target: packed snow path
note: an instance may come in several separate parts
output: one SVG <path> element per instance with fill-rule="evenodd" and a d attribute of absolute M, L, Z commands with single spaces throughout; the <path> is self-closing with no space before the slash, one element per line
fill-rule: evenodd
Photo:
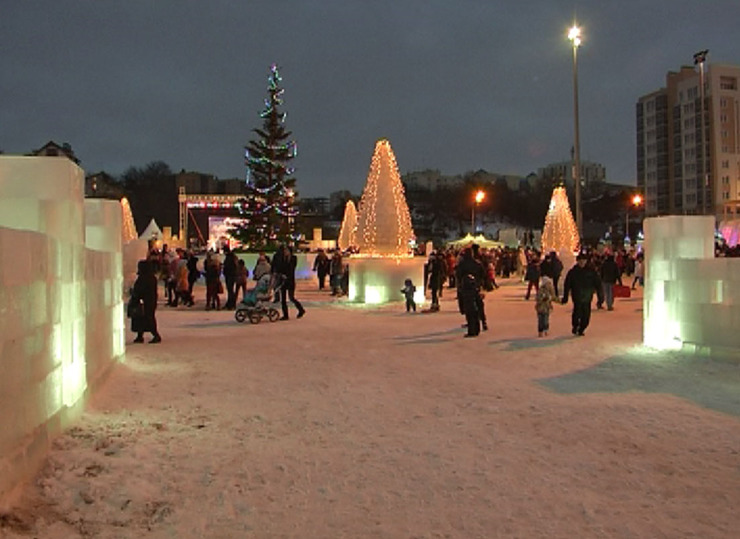
<path fill-rule="evenodd" d="M 445 289 L 439 314 L 406 314 L 402 303 L 376 308 L 352 306 L 314 290 L 315 284 L 301 283 L 297 295 L 308 311 L 303 319 L 253 325 L 235 323 L 232 312 L 162 307 L 157 311 L 163 343 L 127 345 L 127 363 L 117 367 L 78 423 L 55 441 L 44 469 L 14 507 L 0 514 L 0 537 L 77 538 L 288 538 L 703 537 L 734 537 L 740 527 L 740 370 L 737 365 L 686 359 L 641 349 L 641 297 L 617 301 L 614 312 L 595 311 L 585 338 L 570 335 L 570 307 L 555 306 L 548 338 L 537 338 L 533 301 L 524 301 L 524 286 L 512 278 L 485 299 L 490 330 L 473 339 L 465 339 L 453 292 Z"/>

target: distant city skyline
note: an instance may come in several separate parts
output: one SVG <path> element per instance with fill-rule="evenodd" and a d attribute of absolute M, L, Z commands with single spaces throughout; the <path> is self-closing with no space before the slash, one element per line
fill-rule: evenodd
<path fill-rule="evenodd" d="M 736 40 L 740 3 L 734 0 L 717 0 L 703 4 L 681 0 L 603 2 L 530 0 L 505 7 L 478 0 L 451 3 L 440 0 L 300 2 L 296 0 L 197 4 L 172 1 L 69 3 L 41 0 L 5 6 L 0 24 L 0 67 L 7 75 L 1 80 L 0 149 L 7 153 L 27 153 L 51 140 L 71 145 L 87 174 L 102 171 L 118 176 L 129 166 L 142 167 L 153 161 L 165 161 L 175 173 L 182 169 L 213 174 L 221 179 L 245 177 L 243 148 L 259 126 L 270 64 L 278 63 L 283 77 L 285 122 L 299 146 L 295 164 L 298 193 L 305 197 L 326 196 L 337 189 L 362 192 L 376 139 L 389 138 L 402 173 L 433 168 L 448 176 L 481 169 L 494 173 L 525 176 L 547 165 L 568 160 L 573 143 L 572 50 L 565 34 L 575 18 L 584 31 L 579 55 L 580 159 L 603 164 L 608 182 L 635 184 L 635 106 L 640 96 L 664 85 L 666 73 L 692 64 L 695 52 L 708 49 L 708 64 L 740 64 Z"/>

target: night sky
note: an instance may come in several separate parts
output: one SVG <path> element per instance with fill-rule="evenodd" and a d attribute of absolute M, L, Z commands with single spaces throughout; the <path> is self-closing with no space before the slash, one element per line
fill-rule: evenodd
<path fill-rule="evenodd" d="M 709 63 L 740 64 L 740 0 L 580 0 L 467 1 L 463 0 L 291 0 L 249 1 L 124 0 L 2 1 L 0 7 L 0 151 L 25 154 L 51 140 L 70 143 L 86 172 L 122 173 L 126 168 L 161 159 L 172 168 L 212 173 L 221 178 L 244 177 L 243 148 L 259 125 L 271 63 L 278 63 L 283 80 L 285 121 L 300 149 L 295 161 L 297 188 L 301 196 L 325 196 L 339 188 L 361 193 L 376 139 L 389 138 L 402 173 L 430 167 L 451 175 L 479 169 L 523 176 L 549 163 L 569 159 L 573 138 L 573 92 L 572 49 L 565 35 L 575 16 L 583 29 L 583 43 L 578 53 L 581 159 L 605 164 L 608 182 L 635 183 L 635 103 L 640 96 L 664 86 L 666 72 L 693 63 L 693 53 L 709 48 Z"/>

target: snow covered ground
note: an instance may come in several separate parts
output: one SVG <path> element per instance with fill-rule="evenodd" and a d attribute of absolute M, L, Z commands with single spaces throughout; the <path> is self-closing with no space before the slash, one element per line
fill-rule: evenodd
<path fill-rule="evenodd" d="M 254 325 L 235 323 L 232 312 L 160 308 L 161 345 L 128 344 L 126 363 L 117 368 L 89 406 L 81 421 L 54 442 L 45 467 L 13 507 L 0 513 L 0 538 L 99 538 L 416 538 L 737 537 L 740 519 L 740 366 L 651 352 L 641 348 L 641 296 L 617 301 L 614 312 L 595 311 L 585 337 L 570 336 L 570 307 L 555 306 L 549 338 L 538 338 L 533 302 L 523 300 L 524 286 L 512 278 L 485 298 L 490 330 L 466 340 L 452 292 L 444 291 L 441 313 L 405 314 L 402 303 L 376 308 L 353 306 L 316 291 L 314 283 L 300 283 L 297 295 L 308 311 L 302 319 Z"/>

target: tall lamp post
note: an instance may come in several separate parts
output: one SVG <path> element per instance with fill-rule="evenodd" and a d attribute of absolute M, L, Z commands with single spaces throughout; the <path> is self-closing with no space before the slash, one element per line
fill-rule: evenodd
<path fill-rule="evenodd" d="M 700 139 L 700 147 L 703 176 L 703 182 L 701 182 L 702 200 L 702 214 L 707 215 L 709 207 L 707 192 L 709 189 L 709 176 L 708 172 L 706 147 L 704 118 L 705 98 L 704 66 L 709 50 L 703 50 L 694 54 L 694 64 L 699 65 L 700 71 Z"/>
<path fill-rule="evenodd" d="M 572 42 L 573 60 L 573 87 L 574 109 L 574 149 L 573 178 L 575 189 L 575 199 L 576 221 L 579 237 L 579 242 L 583 235 L 581 205 L 580 164 L 579 118 L 578 91 L 577 50 L 581 43 L 581 32 L 579 27 L 575 24 L 570 29 L 568 33 L 568 39 Z"/>
<path fill-rule="evenodd" d="M 641 205 L 643 200 L 641 194 L 635 194 L 630 201 L 632 206 L 628 206 L 626 210 L 625 221 L 625 241 L 629 236 L 629 218 L 630 208 L 633 207 L 637 208 Z"/>
<path fill-rule="evenodd" d="M 471 208 L 471 235 L 475 235 L 475 207 L 483 201 L 485 197 L 485 192 L 479 189 L 475 194 L 474 198 L 474 202 Z"/>

